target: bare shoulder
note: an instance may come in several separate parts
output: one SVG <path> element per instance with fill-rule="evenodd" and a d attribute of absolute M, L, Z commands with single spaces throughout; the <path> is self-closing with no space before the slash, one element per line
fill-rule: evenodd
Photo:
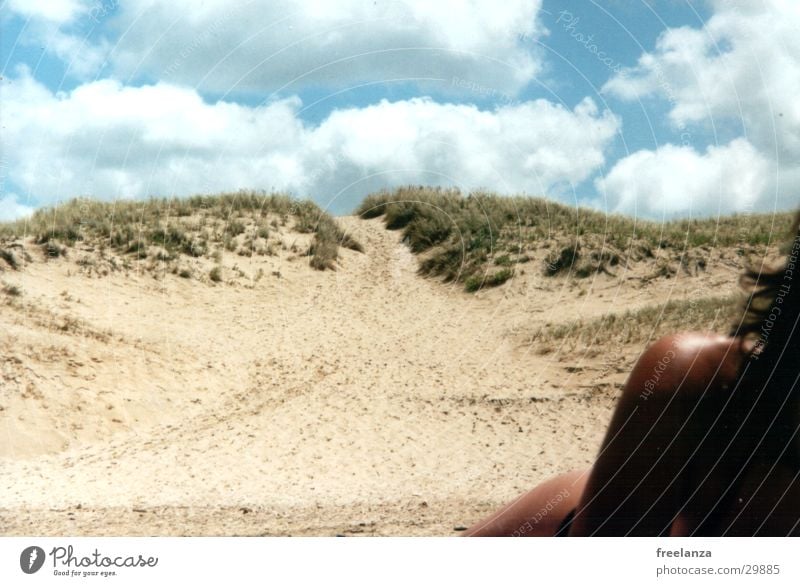
<path fill-rule="evenodd" d="M 731 383 L 735 377 L 742 359 L 741 339 L 717 334 L 689 331 L 684 331 L 662 336 L 647 348 L 639 358 L 631 375 L 631 386 L 635 388 L 645 387 L 649 393 L 668 393 L 692 394 L 718 388 L 722 388 Z"/>
<path fill-rule="evenodd" d="M 645 350 L 640 359 L 649 362 L 669 357 L 673 363 L 685 366 L 689 363 L 720 363 L 729 358 L 736 360 L 741 357 L 742 345 L 742 339 L 713 333 L 690 331 L 685 331 L 666 335 L 657 340 Z"/>

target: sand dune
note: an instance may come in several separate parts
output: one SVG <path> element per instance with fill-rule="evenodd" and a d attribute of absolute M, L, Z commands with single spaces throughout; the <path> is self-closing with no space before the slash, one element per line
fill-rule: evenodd
<path fill-rule="evenodd" d="M 3 354 L 0 396 L 0 487 L 0 531 L 4 534 L 201 535 L 448 535 L 554 473 L 591 465 L 617 395 L 643 345 L 536 353 L 523 339 L 533 327 L 695 295 L 734 291 L 738 265 L 719 261 L 697 276 L 647 280 L 635 268 L 584 280 L 542 277 L 532 268 L 501 287 L 468 295 L 461 287 L 417 276 L 415 256 L 380 221 L 345 217 L 339 223 L 364 245 L 365 253 L 343 250 L 337 271 L 316 272 L 291 255 L 228 259 L 239 266 L 220 285 L 132 271 L 97 278 L 78 270 L 74 260 L 37 258 L 20 272 L 6 271 L 1 278 L 25 292 L 14 305 L 0 306 L 0 348 Z"/>

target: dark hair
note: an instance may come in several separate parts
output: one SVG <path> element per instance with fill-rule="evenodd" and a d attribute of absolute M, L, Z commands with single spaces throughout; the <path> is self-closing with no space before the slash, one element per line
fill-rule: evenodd
<path fill-rule="evenodd" d="M 729 335 L 747 337 L 759 334 L 760 341 L 758 347 L 762 354 L 767 345 L 767 340 L 763 330 L 774 307 L 783 305 L 785 301 L 784 296 L 780 295 L 782 286 L 791 285 L 794 275 L 794 267 L 798 251 L 798 239 L 800 239 L 800 211 L 798 211 L 781 247 L 781 253 L 786 255 L 782 262 L 776 265 L 763 266 L 756 268 L 749 261 L 740 277 L 740 287 L 749 294 L 742 305 L 742 311 L 740 317 L 732 323 Z M 794 307 L 788 310 L 793 314 L 800 313 L 800 308 Z M 788 316 L 781 307 L 781 315 Z M 785 319 L 780 320 L 785 323 Z"/>
<path fill-rule="evenodd" d="M 749 263 L 740 278 L 740 285 L 748 293 L 740 320 L 732 325 L 731 334 L 746 339 L 757 335 L 754 348 L 743 362 L 737 379 L 738 393 L 749 406 L 754 423 L 764 424 L 767 434 L 764 439 L 777 457 L 792 439 L 800 422 L 800 387 L 797 383 L 800 371 L 800 280 L 794 273 L 800 273 L 800 211 L 795 216 L 787 238 L 780 250 L 786 254 L 783 261 L 776 265 L 756 268 Z M 800 457 L 796 450 L 790 450 L 794 456 Z"/>
<path fill-rule="evenodd" d="M 748 294 L 743 302 L 740 318 L 731 326 L 730 335 L 740 337 L 741 342 L 754 339 L 755 345 L 742 363 L 724 415 L 731 439 L 731 447 L 736 445 L 737 457 L 756 457 L 766 461 L 771 465 L 784 458 L 788 459 L 800 468 L 800 444 L 795 443 L 800 421 L 800 293 L 800 211 L 798 211 L 780 251 L 786 257 L 776 265 L 763 262 L 760 268 L 748 263 L 740 278 L 740 285 Z"/>
<path fill-rule="evenodd" d="M 727 478 L 715 504 L 693 535 L 725 535 L 729 528 L 722 526 L 722 518 L 735 507 L 745 469 L 756 469 L 764 480 L 779 461 L 787 462 L 800 472 L 800 444 L 796 441 L 800 418 L 800 277 L 800 262 L 800 210 L 779 250 L 786 257 L 775 265 L 762 262 L 759 268 L 748 262 L 738 282 L 747 294 L 743 300 L 740 315 L 731 325 L 729 335 L 738 337 L 742 345 L 749 339 L 755 342 L 754 347 L 745 355 L 732 387 L 725 393 L 713 393 L 701 399 L 707 408 L 701 409 L 704 437 L 700 440 L 702 457 L 707 473 L 716 468 L 716 478 Z M 698 480 L 701 484 L 709 480 L 707 476 Z"/>

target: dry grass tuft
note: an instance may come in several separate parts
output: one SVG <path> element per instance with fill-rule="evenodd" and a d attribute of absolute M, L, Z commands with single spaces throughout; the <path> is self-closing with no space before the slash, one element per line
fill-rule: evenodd
<path fill-rule="evenodd" d="M 222 248 L 234 252 L 244 243 L 245 256 L 275 254 L 275 242 L 270 240 L 270 226 L 289 226 L 297 232 L 314 234 L 314 244 L 309 261 L 312 267 L 323 270 L 334 268 L 340 246 L 362 251 L 361 245 L 342 232 L 333 218 L 312 202 L 296 200 L 285 194 L 248 191 L 215 195 L 201 195 L 180 199 L 153 198 L 145 201 L 127 201 L 105 202 L 80 197 L 53 207 L 38 210 L 29 218 L 0 225 L 0 242 L 11 239 L 32 238 L 40 245 L 46 258 L 55 258 L 67 255 L 69 249 L 79 244 L 104 250 L 110 249 L 123 257 L 135 261 L 148 259 L 177 266 L 182 255 L 194 258 L 211 258 Z M 0 259 L 13 268 L 18 268 L 19 260 L 13 252 L 0 247 Z M 151 261 L 146 267 L 156 267 Z"/>
<path fill-rule="evenodd" d="M 0 248 L 0 260 L 3 260 L 10 267 L 15 270 L 18 270 L 20 265 L 19 261 L 16 255 L 13 251 L 2 248 Z"/>
<path fill-rule="evenodd" d="M 577 319 L 557 324 L 546 324 L 526 337 L 526 343 L 535 346 L 537 353 L 545 353 L 558 344 L 568 351 L 586 349 L 596 346 L 619 346 L 651 342 L 669 333 L 688 330 L 727 333 L 731 324 L 741 313 L 742 292 L 737 292 L 726 296 L 716 296 L 670 301 L 664 304 L 651 304 L 638 309 L 612 313 L 587 320 Z"/>
<path fill-rule="evenodd" d="M 529 252 L 548 246 L 552 248 L 542 266 L 542 273 L 547 276 L 565 275 L 582 278 L 601 272 L 613 275 L 616 268 L 630 262 L 654 259 L 658 250 L 685 268 L 690 261 L 702 270 L 705 260 L 701 257 L 712 247 L 723 246 L 738 247 L 744 254 L 746 247 L 755 248 L 764 247 L 783 236 L 775 231 L 790 227 L 795 213 L 733 215 L 706 219 L 678 220 L 661 223 L 646 221 L 617 214 L 608 214 L 588 208 L 567 206 L 543 198 L 524 196 L 507 197 L 483 192 L 475 192 L 465 196 L 455 189 L 432 188 L 411 186 L 369 195 L 356 210 L 363 219 L 382 217 L 388 229 L 402 230 L 404 238 L 413 252 L 423 254 L 419 270 L 422 274 L 442 277 L 446 281 L 462 281 L 468 291 L 505 282 L 508 272 L 493 278 L 488 266 L 498 264 L 511 268 L 516 264 L 530 260 Z M 662 276 L 674 274 L 673 265 L 658 266 Z"/>

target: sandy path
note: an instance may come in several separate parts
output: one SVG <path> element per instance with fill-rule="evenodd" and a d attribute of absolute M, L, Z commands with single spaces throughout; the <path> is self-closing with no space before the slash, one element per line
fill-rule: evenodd
<path fill-rule="evenodd" d="M 81 399 L 97 424 L 88 433 L 60 431 L 64 448 L 24 449 L 23 440 L 0 461 L 0 532 L 7 534 L 333 535 L 339 533 L 394 535 L 447 535 L 556 472 L 590 465 L 633 355 L 578 364 L 561 362 L 558 353 L 540 357 L 519 346 L 513 333 L 536 324 L 599 314 L 621 303 L 628 307 L 687 294 L 687 285 L 654 291 L 619 285 L 622 280 L 597 279 L 592 293 L 579 298 L 563 281 L 529 278 L 477 296 L 415 275 L 416 261 L 395 233 L 384 230 L 379 220 L 340 219 L 365 246 L 365 255 L 345 250 L 339 271 L 319 273 L 296 261 L 277 260 L 282 276 L 247 287 L 227 285 L 213 287 L 172 278 L 159 281 L 136 275 L 93 280 L 58 275 L 52 267 L 32 265 L 21 284 L 32 294 L 50 298 L 63 286 L 82 301 L 67 307 L 87 323 L 114 331 L 116 343 L 80 338 L 80 345 L 60 341 L 83 365 L 72 381 L 44 384 L 40 402 L 50 405 L 49 417 L 75 422 L 89 417 L 74 411 L 76 403 L 55 398 L 81 387 Z M 18 420 L 20 408 L 29 419 L 38 412 L 26 403 L 0 411 L 0 424 L 10 439 L 31 428 Z M 37 364 L 39 374 L 58 376 L 63 360 Z M 111 415 L 92 407 L 106 395 L 119 423 L 110 425 Z M 703 287 L 730 278 L 719 273 L 704 278 Z M 17 323 L 18 336 L 25 338 L 24 323 Z"/>

